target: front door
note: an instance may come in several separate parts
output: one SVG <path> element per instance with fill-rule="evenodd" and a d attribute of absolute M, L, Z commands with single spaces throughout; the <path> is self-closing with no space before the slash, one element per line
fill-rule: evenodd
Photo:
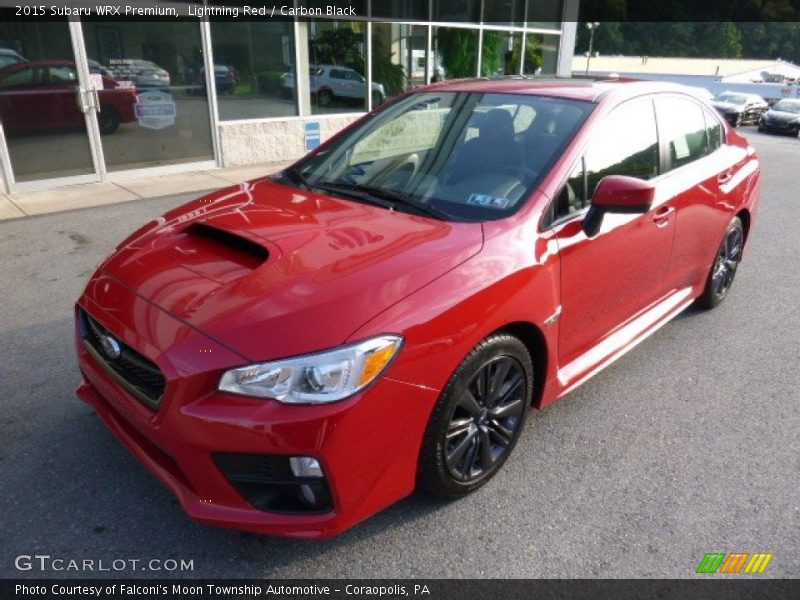
<path fill-rule="evenodd" d="M 656 202 L 651 210 L 643 215 L 606 214 L 599 234 L 589 239 L 581 229 L 584 212 L 599 181 L 607 175 L 617 174 L 649 179 L 656 177 L 660 169 L 659 151 L 653 103 L 649 97 L 627 101 L 605 117 L 601 126 L 593 136 L 581 162 L 568 180 L 559 203 L 561 216 L 557 212 L 554 232 L 559 248 L 561 275 L 561 316 L 559 322 L 559 363 L 562 367 L 585 355 L 610 333 L 661 298 L 664 291 L 663 283 L 672 245 L 675 215 L 669 207 Z"/>

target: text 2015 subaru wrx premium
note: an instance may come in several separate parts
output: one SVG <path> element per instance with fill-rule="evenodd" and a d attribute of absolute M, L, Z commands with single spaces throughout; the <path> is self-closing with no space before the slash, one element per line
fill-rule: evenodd
<path fill-rule="evenodd" d="M 521 434 L 528 406 L 545 407 L 615 360 L 695 301 L 712 308 L 727 297 L 756 214 L 760 167 L 752 147 L 708 105 L 674 86 L 645 82 L 537 81 L 515 79 L 462 81 L 432 85 L 398 98 L 358 122 L 285 171 L 210 194 L 152 221 L 126 239 L 93 275 L 76 306 L 76 341 L 83 380 L 77 394 L 93 406 L 120 440 L 174 493 L 194 520 L 288 537 L 326 537 L 340 532 L 420 488 L 443 497 L 459 497 L 486 483 L 503 465 Z"/>

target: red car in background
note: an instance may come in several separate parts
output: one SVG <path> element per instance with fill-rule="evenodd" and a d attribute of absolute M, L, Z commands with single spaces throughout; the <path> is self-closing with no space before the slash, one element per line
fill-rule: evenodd
<path fill-rule="evenodd" d="M 0 119 L 7 134 L 15 134 L 82 127 L 85 121 L 77 96 L 78 81 L 75 64 L 68 61 L 36 61 L 16 64 L 0 70 Z M 136 121 L 134 109 L 137 99 L 135 87 L 120 87 L 116 81 L 102 74 L 103 90 L 98 91 L 100 106 L 98 122 L 101 133 L 110 134 L 117 130 L 120 124 Z"/>
<path fill-rule="evenodd" d="M 452 499 L 484 485 L 501 468 L 519 439 L 529 406 L 544 408 L 623 355 L 694 302 L 711 309 L 727 298 L 757 212 L 760 168 L 753 148 L 707 104 L 682 87 L 650 82 L 533 81 L 516 79 L 447 82 L 417 89 L 367 115 L 285 171 L 212 193 L 150 222 L 127 238 L 93 275 L 76 306 L 76 347 L 83 380 L 76 393 L 95 408 L 113 432 L 179 499 L 192 518 L 202 522 L 272 534 L 309 538 L 335 535 L 418 489 Z"/>

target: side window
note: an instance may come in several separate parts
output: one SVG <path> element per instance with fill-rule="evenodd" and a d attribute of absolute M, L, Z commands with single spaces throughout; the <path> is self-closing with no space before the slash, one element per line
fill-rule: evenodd
<path fill-rule="evenodd" d="M 33 85 L 39 82 L 39 78 L 34 76 L 38 69 L 29 68 L 25 68 L 13 72 L 0 79 L 0 84 L 10 87 L 20 87 Z"/>
<path fill-rule="evenodd" d="M 48 67 L 48 79 L 50 84 L 71 83 L 78 81 L 75 69 L 69 66 Z"/>
<path fill-rule="evenodd" d="M 575 167 L 557 196 L 554 203 L 550 220 L 555 221 L 581 210 L 588 205 L 586 197 L 585 183 L 586 183 L 583 160 L 581 159 Z"/>
<path fill-rule="evenodd" d="M 707 109 L 703 108 L 709 148 L 708 149 L 709 153 L 713 152 L 722 145 L 723 133 L 723 128 L 718 118 Z"/>
<path fill-rule="evenodd" d="M 615 109 L 604 119 L 592 137 L 585 156 L 585 165 L 587 181 L 587 199 L 591 198 L 599 180 L 608 175 L 624 175 L 644 179 L 654 178 L 659 172 L 659 160 L 658 137 L 652 99 L 643 98 L 626 102 Z"/>
<path fill-rule="evenodd" d="M 672 97 L 665 97 L 657 99 L 657 113 L 660 133 L 668 148 L 671 168 L 677 168 L 690 163 L 708 154 L 708 144 L 706 132 L 706 123 L 701 106 L 688 98 Z"/>

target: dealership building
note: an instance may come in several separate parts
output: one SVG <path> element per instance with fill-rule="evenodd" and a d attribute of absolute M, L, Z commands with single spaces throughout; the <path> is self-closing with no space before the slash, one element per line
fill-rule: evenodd
<path fill-rule="evenodd" d="M 464 77 L 571 74 L 578 0 L 357 0 L 350 2 L 296 2 L 295 8 L 334 5 L 352 8 L 346 18 L 246 18 L 222 13 L 244 3 L 205 2 L 205 16 L 189 15 L 186 4 L 172 2 L 185 16 L 178 18 L 76 16 L 21 19 L 3 11 L 0 30 L 0 192 L 13 194 L 82 183 L 109 181 L 296 159 L 369 110 L 394 96 L 426 83 Z"/>

